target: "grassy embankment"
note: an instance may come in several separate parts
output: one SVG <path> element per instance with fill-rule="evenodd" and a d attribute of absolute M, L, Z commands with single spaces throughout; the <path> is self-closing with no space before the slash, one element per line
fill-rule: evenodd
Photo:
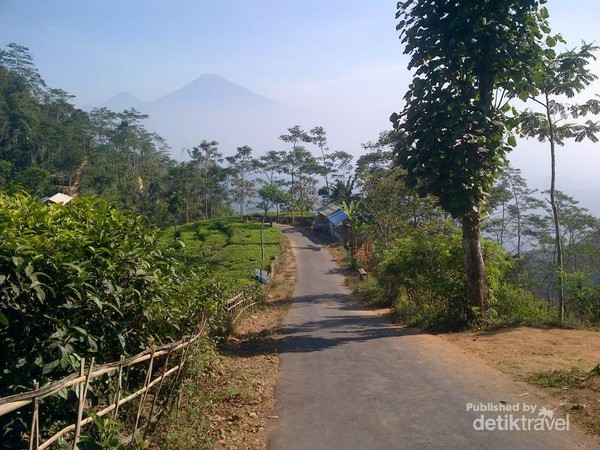
<path fill-rule="evenodd" d="M 281 250 L 281 233 L 278 229 L 267 226 L 264 229 L 264 259 L 262 259 L 260 243 L 260 232 L 261 224 L 256 222 L 242 222 L 233 218 L 194 222 L 178 226 L 176 232 L 174 227 L 166 229 L 162 237 L 163 242 L 172 242 L 175 238 L 184 244 L 182 254 L 191 265 L 205 266 L 212 274 L 217 275 L 223 279 L 232 293 L 254 284 L 255 267 L 268 270 L 272 261 Z"/>
<path fill-rule="evenodd" d="M 270 409 L 270 398 L 276 375 L 276 350 L 272 348 L 254 355 L 244 355 L 237 347 L 248 345 L 238 333 L 234 335 L 233 343 L 222 341 L 207 341 L 197 348 L 188 363 L 185 377 L 182 383 L 179 404 L 160 425 L 149 443 L 150 448 L 171 449 L 192 449 L 213 448 L 216 442 L 226 440 L 231 443 L 241 438 L 253 448 L 257 431 L 264 430 L 264 421 Z M 225 281 L 231 293 L 247 288 L 258 288 L 253 274 L 255 268 L 268 269 L 276 255 L 281 254 L 282 236 L 280 230 L 266 226 L 264 230 L 265 254 L 262 259 L 260 244 L 260 223 L 244 222 L 234 219 L 221 219 L 191 223 L 166 230 L 163 236 L 164 243 L 176 238 L 183 243 L 182 256 L 192 265 L 196 264 L 208 267 L 211 273 Z M 267 298 L 285 298 L 285 293 L 281 292 L 281 285 L 290 285 L 279 280 L 290 263 L 284 254 L 277 264 L 274 283 L 264 293 Z M 267 301 L 262 307 L 261 315 L 270 318 L 261 326 L 274 328 L 280 319 L 285 302 L 279 301 L 271 303 Z M 273 339 L 266 339 L 273 348 Z M 255 322 L 255 313 L 249 322 Z M 251 430 L 244 434 L 244 428 Z"/>

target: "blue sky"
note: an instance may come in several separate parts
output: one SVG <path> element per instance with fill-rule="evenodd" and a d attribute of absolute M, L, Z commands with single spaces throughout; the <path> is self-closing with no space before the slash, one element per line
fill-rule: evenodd
<path fill-rule="evenodd" d="M 168 92 L 196 78 L 203 73 L 216 73 L 266 95 L 283 91 L 294 84 L 334 79 L 358 68 L 396 62 L 402 50 L 395 37 L 394 2 L 377 0 L 362 1 L 320 0 L 288 1 L 238 1 L 76 0 L 0 0 L 0 24 L 3 38 L 29 47 L 43 75 L 51 85 L 69 90 L 84 102 L 91 103 L 102 101 L 120 91 L 128 91 L 147 100 Z"/>
<path fill-rule="evenodd" d="M 64 89 L 75 96 L 77 105 L 97 105 L 120 92 L 128 92 L 145 100 L 152 100 L 176 89 L 206 73 L 216 73 L 272 99 L 331 117 L 322 123 L 329 132 L 331 148 L 360 153 L 360 143 L 376 139 L 379 132 L 388 127 L 390 113 L 401 108 L 403 93 L 412 75 L 406 71 L 406 59 L 395 28 L 396 0 L 24 0 L 0 0 L 0 34 L 3 46 L 13 42 L 29 47 L 38 68 L 49 86 Z M 559 150 L 559 188 L 580 198 L 600 215 L 600 198 L 595 187 L 600 161 L 600 145 L 578 144 Z M 596 24 L 600 14 L 600 3 L 596 0 L 549 0 L 552 31 L 563 33 L 572 48 L 582 40 L 600 42 L 600 30 Z M 545 188 L 548 183 L 547 148 L 529 141 L 519 146 L 511 158 L 535 187 Z M 596 82 L 589 95 L 600 93 L 600 84 Z M 595 64 L 596 73 L 600 73 L 600 64 Z"/>

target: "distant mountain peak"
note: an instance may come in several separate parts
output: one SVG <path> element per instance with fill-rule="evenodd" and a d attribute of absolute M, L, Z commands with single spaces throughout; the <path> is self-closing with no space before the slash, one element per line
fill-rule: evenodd
<path fill-rule="evenodd" d="M 275 104 L 277 103 L 221 76 L 217 74 L 203 74 L 179 89 L 151 102 L 151 104 L 155 105 L 167 103 L 176 103 L 180 105 L 189 104 L 209 104 L 215 107 L 227 107 L 236 104 L 258 103 L 262 104 L 269 103 Z"/>
<path fill-rule="evenodd" d="M 191 148 L 203 139 L 217 140 L 224 151 L 234 149 L 241 145 L 249 145 L 258 148 L 272 147 L 274 141 L 291 124 L 304 122 L 299 117 L 301 112 L 295 108 L 271 100 L 227 79 L 221 75 L 208 73 L 201 75 L 178 89 L 151 101 L 145 103 L 126 92 L 120 93 L 104 104 L 112 110 L 117 111 L 133 107 L 149 116 L 145 123 L 149 130 L 158 132 L 174 149 Z M 140 103 L 133 102 L 137 99 Z"/>
<path fill-rule="evenodd" d="M 143 100 L 129 93 L 125 92 L 120 92 L 108 100 L 101 104 L 101 107 L 105 107 L 111 110 L 116 111 L 121 111 L 132 108 L 139 110 L 144 108 L 146 104 Z"/>
<path fill-rule="evenodd" d="M 201 74 L 197 79 L 197 80 L 206 79 L 212 79 L 228 81 L 228 82 L 230 81 L 226 79 L 222 76 L 217 74 Z"/>

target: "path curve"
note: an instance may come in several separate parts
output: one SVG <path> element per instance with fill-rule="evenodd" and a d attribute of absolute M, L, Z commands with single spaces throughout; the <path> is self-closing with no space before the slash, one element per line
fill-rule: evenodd
<path fill-rule="evenodd" d="M 312 232 L 285 227 L 284 232 L 291 242 L 298 269 L 298 276 L 292 304 L 281 332 L 280 376 L 276 390 L 274 418 L 271 422 L 270 450 L 362 449 L 561 449 L 600 448 L 595 439 L 572 431 L 475 431 L 473 422 L 483 415 L 485 419 L 507 416 L 508 412 L 483 412 L 467 411 L 467 405 L 524 405 L 547 406 L 548 401 L 532 395 L 519 396 L 530 389 L 526 385 L 510 381 L 504 375 L 438 337 L 395 326 L 355 303 L 345 285 L 343 275 L 329 252 Z M 538 415 L 526 414 L 526 418 L 534 418 Z M 514 417 L 524 416 L 519 411 Z"/>

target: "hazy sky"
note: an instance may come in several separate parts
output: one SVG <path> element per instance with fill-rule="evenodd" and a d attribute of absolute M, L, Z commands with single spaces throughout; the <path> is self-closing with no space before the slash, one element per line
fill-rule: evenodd
<path fill-rule="evenodd" d="M 29 47 L 42 76 L 50 87 L 61 88 L 75 95 L 77 105 L 97 105 L 120 92 L 127 92 L 146 100 L 151 100 L 177 89 L 205 73 L 216 73 L 274 100 L 319 113 L 323 117 L 331 117 L 324 125 L 329 132 L 331 148 L 360 153 L 360 143 L 377 139 L 378 132 L 389 127 L 388 116 L 402 107 L 402 97 L 411 76 L 406 70 L 406 59 L 395 28 L 395 0 L 31 0 L 0 0 L 0 33 L 2 46 L 14 42 Z M 559 149 L 559 188 L 575 196 L 600 215 L 600 193 L 596 186 L 600 167 L 600 144 L 568 144 L 568 148 Z M 572 48 L 583 40 L 600 42 L 600 2 L 596 0 L 549 0 L 552 31 L 563 33 Z M 549 157 L 547 147 L 527 141 L 522 143 L 510 158 L 535 187 L 546 188 L 549 180 Z M 600 83 L 595 83 L 589 95 L 600 93 Z M 596 72 L 600 74 L 600 64 L 595 64 Z M 316 124 L 302 124 L 308 128 Z"/>

